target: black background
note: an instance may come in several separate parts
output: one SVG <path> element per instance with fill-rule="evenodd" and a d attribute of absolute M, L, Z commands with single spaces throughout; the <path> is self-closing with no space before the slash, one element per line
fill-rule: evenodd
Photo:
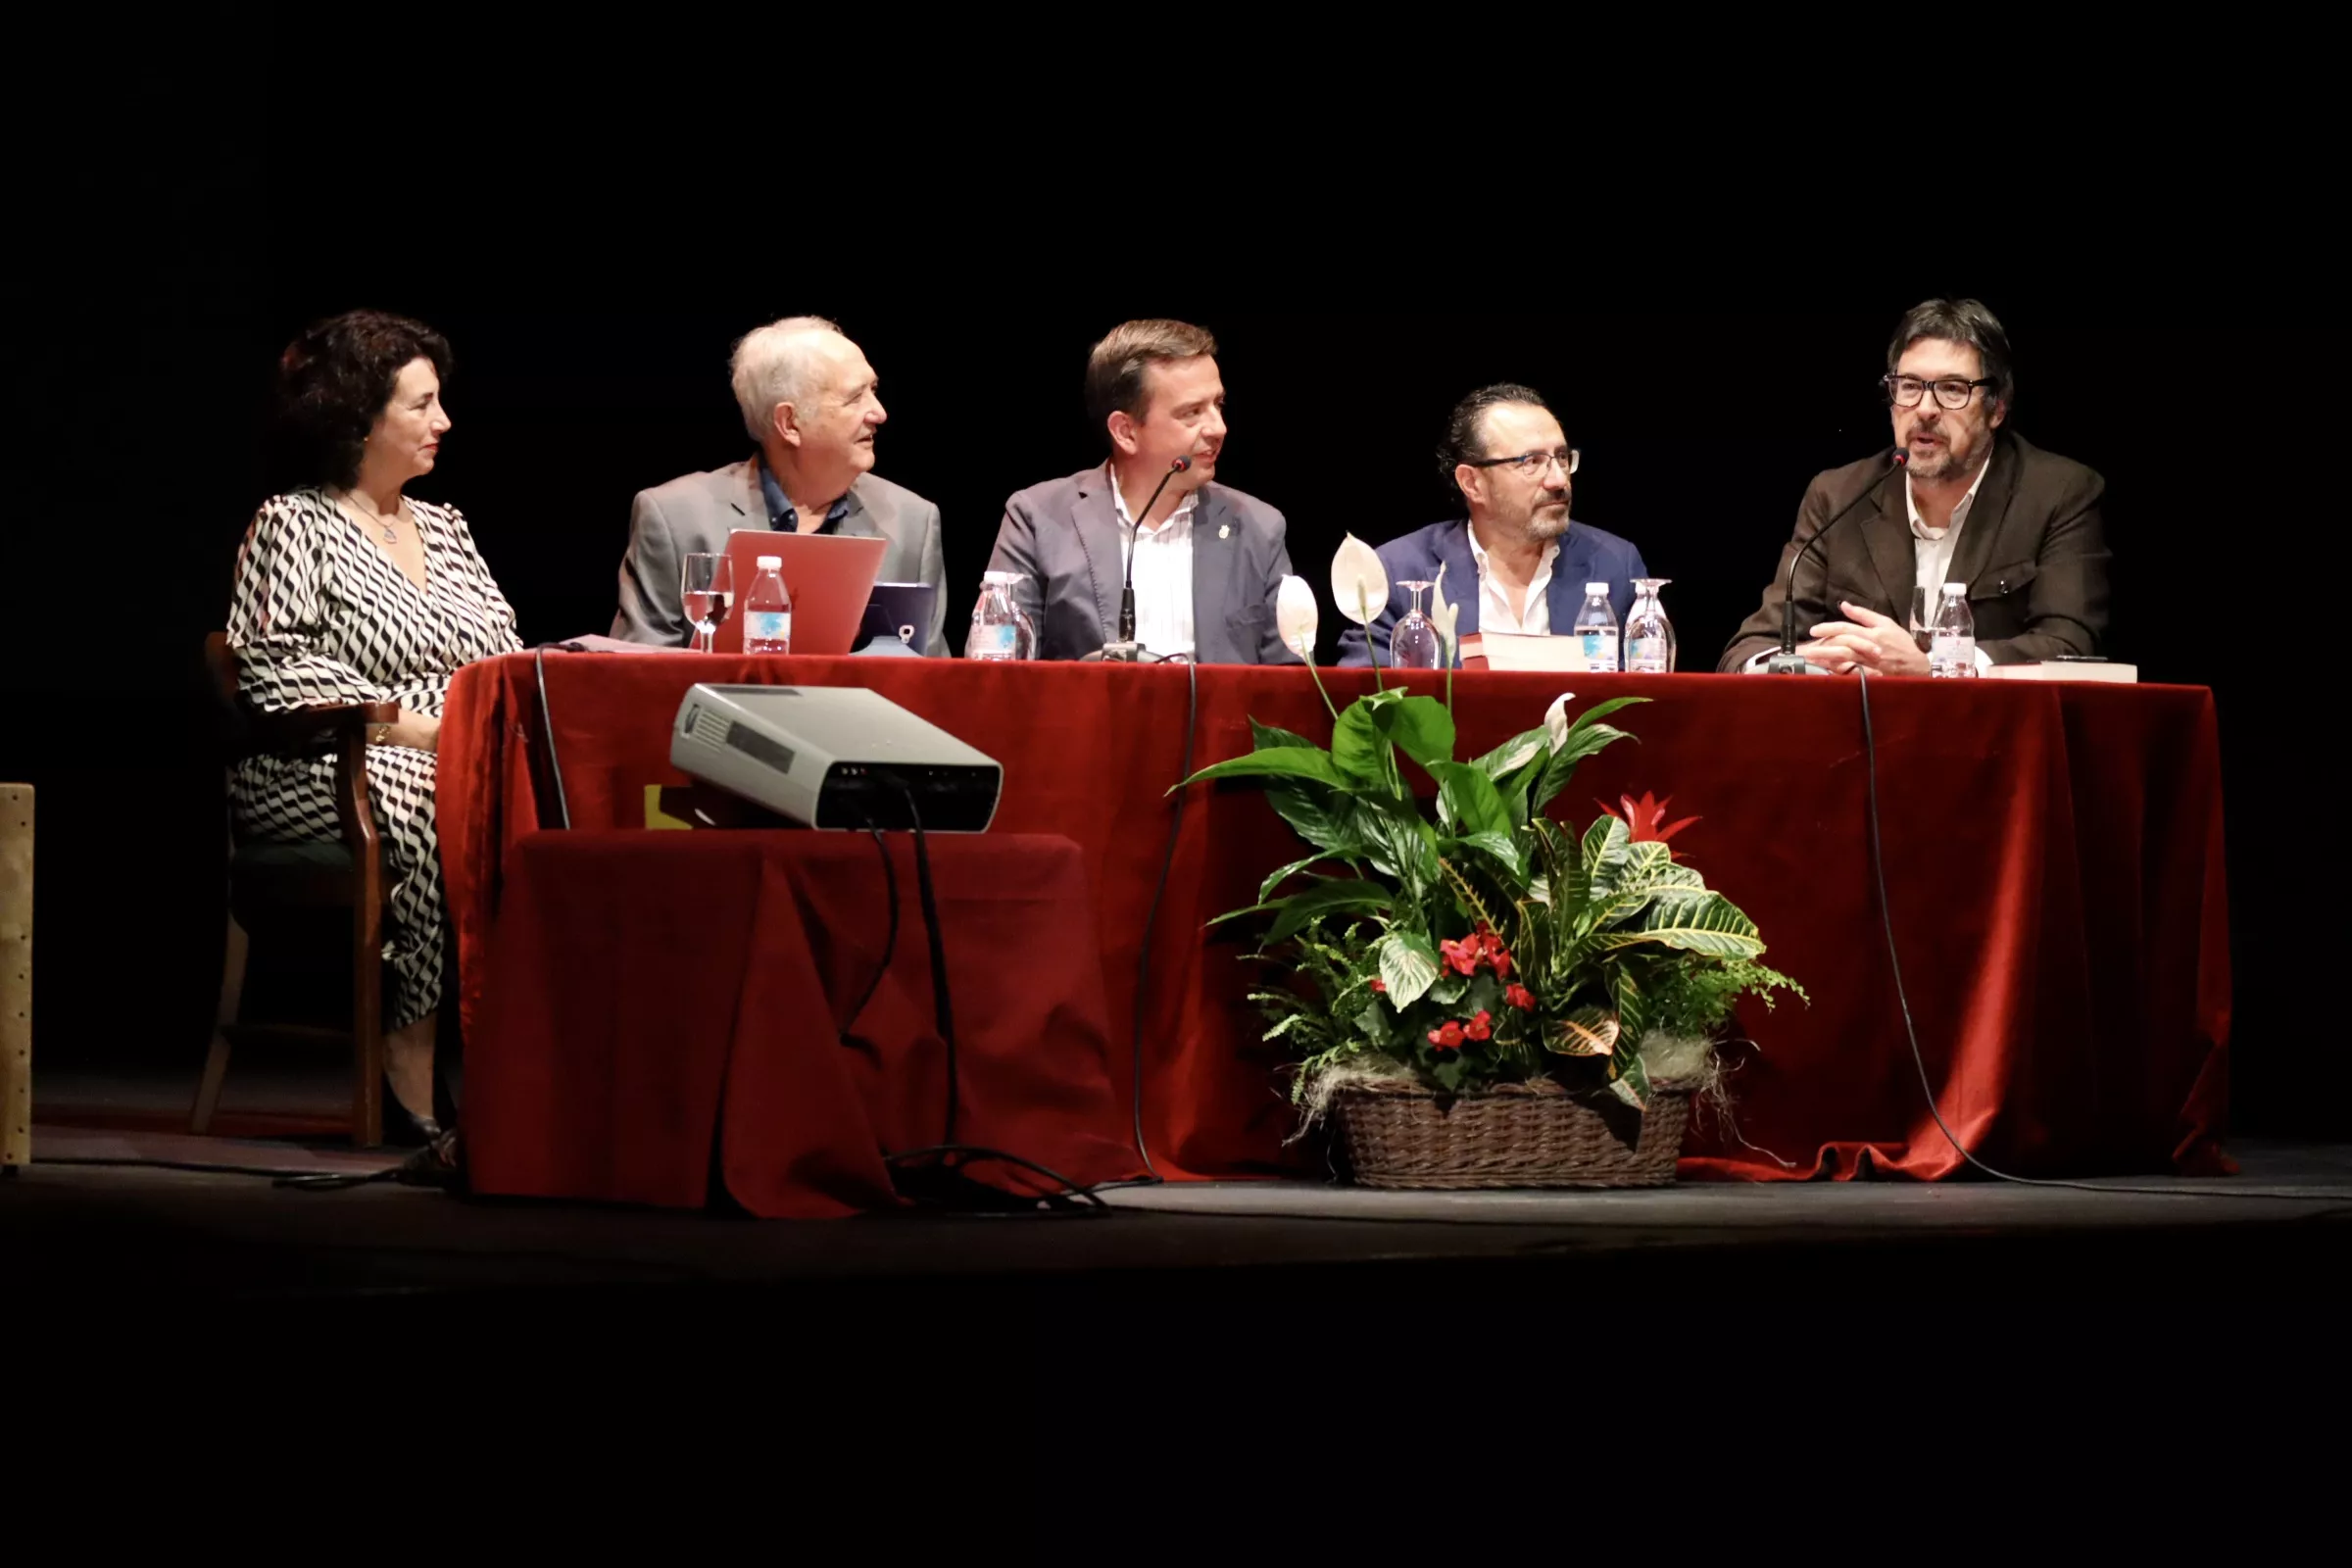
<path fill-rule="evenodd" d="M 1642 207 L 1563 214 L 1534 199 L 1480 213 L 1398 210 L 1358 196 L 1417 176 L 1323 138 L 1234 132 L 1218 163 L 1279 188 L 1185 204 L 1164 225 L 1099 192 L 1134 173 L 1029 125 L 988 143 L 997 163 L 852 157 L 824 135 L 766 172 L 725 116 L 690 150 L 612 155 L 609 120 L 590 153 L 561 128 L 426 116 L 359 131 L 296 113 L 315 84 L 287 74 L 288 40 L 246 37 L 263 71 L 186 107 L 127 160 L 53 159 L 19 193 L 40 268 L 23 294 L 11 399 L 24 485 L 7 555 L 12 599 L 31 619 L 6 679 L 0 775 L 40 786 L 36 1060 L 199 1064 L 218 972 L 221 799 L 198 647 L 222 620 L 238 538 L 274 484 L 266 442 L 274 355 L 309 318 L 365 304 L 421 317 L 453 340 L 452 434 L 419 494 L 462 507 L 530 643 L 608 628 L 633 492 L 748 450 L 725 379 L 732 339 L 762 320 L 806 311 L 840 320 L 882 375 L 881 473 L 942 504 L 956 646 L 1006 494 L 1101 459 L 1080 405 L 1087 347 L 1127 316 L 1175 315 L 1216 332 L 1233 434 L 1219 475 L 1286 512 L 1296 569 L 1319 583 L 1344 530 L 1376 541 L 1449 514 L 1431 452 L 1450 403 L 1480 382 L 1520 379 L 1547 393 L 1583 453 L 1576 516 L 1632 538 L 1663 575 L 1687 668 L 1706 668 L 1759 596 L 1809 475 L 1886 444 L 1875 381 L 1893 320 L 1921 297 L 1974 292 L 2003 317 L 2018 352 L 2017 430 L 2104 473 L 2116 604 L 2111 650 L 2153 679 L 2211 684 L 2220 704 L 2229 808 L 2239 1124 L 2275 1132 L 2342 1128 L 2346 1068 L 2307 976 L 2310 953 L 2342 940 L 2330 884 L 2342 838 L 2329 773 L 2326 557 L 2272 548 L 2339 526 L 2311 518 L 2266 460 L 2308 354 L 2297 286 L 2267 267 L 2278 242 L 2252 229 L 2198 253 L 2063 226 L 2007 185 L 1978 193 L 2002 221 L 1946 222 L 2003 244 L 1827 243 L 1811 211 L 1796 237 L 1765 237 L 1725 198 L 1665 233 Z M 1955 859 L 1985 852 L 1959 821 L 1940 825 Z"/>

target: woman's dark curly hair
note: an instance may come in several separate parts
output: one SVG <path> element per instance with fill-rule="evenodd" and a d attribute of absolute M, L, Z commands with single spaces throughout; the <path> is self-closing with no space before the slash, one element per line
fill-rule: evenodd
<path fill-rule="evenodd" d="M 417 321 L 384 312 L 359 310 L 312 323 L 284 350 L 278 365 L 278 410 L 290 456 L 307 480 L 347 488 L 357 480 L 365 439 L 391 399 L 400 371 L 416 359 L 426 359 L 445 382 L 452 371 L 449 344 L 439 333 Z"/>

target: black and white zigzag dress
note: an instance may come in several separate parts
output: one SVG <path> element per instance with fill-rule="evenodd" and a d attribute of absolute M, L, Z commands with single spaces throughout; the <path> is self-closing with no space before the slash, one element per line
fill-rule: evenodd
<path fill-rule="evenodd" d="M 513 611 L 494 582 L 458 510 L 410 499 L 424 545 L 427 585 L 421 589 L 319 490 L 273 496 L 256 513 L 241 550 L 226 633 L 238 660 L 241 698 L 262 713 L 357 702 L 392 702 L 413 712 L 439 716 L 452 673 L 466 662 L 519 649 Z M 371 804 L 383 840 L 388 890 L 386 1028 L 396 1029 L 430 1014 L 438 1005 L 443 982 L 444 901 L 433 808 L 435 757 L 413 748 L 379 745 L 368 749 Z M 258 756 L 239 761 L 229 780 L 232 826 L 240 841 L 284 843 L 340 838 L 332 798 L 333 752 L 302 756 Z"/>

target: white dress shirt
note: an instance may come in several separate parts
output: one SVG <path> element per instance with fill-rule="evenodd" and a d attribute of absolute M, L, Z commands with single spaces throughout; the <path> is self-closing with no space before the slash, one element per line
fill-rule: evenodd
<path fill-rule="evenodd" d="M 1947 526 L 1938 529 L 1926 527 L 1916 507 L 1911 473 L 1905 473 L 1906 508 L 1915 550 L 1915 586 L 1925 590 L 1925 614 L 1932 620 L 1940 603 L 1943 584 L 1950 579 L 1949 572 L 1961 532 L 1968 518 L 1990 462 L 1982 464 L 1966 492 L 1953 509 Z M 1974 657 L 1980 671 L 1990 667 L 1990 657 L 1979 648 Z"/>
<path fill-rule="evenodd" d="M 1524 612 L 1513 612 L 1507 590 L 1491 568 L 1489 556 L 1480 541 L 1475 525 L 1465 525 L 1480 588 L 1480 632 L 1517 633 L 1547 636 L 1550 632 L 1547 593 L 1553 566 L 1560 548 L 1557 538 L 1545 541 L 1544 553 L 1526 591 Z"/>
<path fill-rule="evenodd" d="M 1136 637 L 1150 652 L 1163 657 L 1194 654 L 1196 634 L 1192 586 L 1192 525 L 1198 493 L 1188 491 L 1174 513 L 1156 526 L 1139 529 L 1121 491 L 1114 468 L 1106 464 L 1105 470 L 1121 529 L 1123 570 L 1132 555 L 1132 577 L 1136 600 Z"/>

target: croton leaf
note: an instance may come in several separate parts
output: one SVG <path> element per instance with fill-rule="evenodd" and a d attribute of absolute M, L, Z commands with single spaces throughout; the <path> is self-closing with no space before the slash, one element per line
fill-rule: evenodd
<path fill-rule="evenodd" d="M 1544 1041 L 1546 1049 L 1557 1054 L 1582 1057 L 1609 1056 L 1614 1054 L 1622 1029 L 1616 1013 L 1603 1006 L 1590 1004 L 1572 1010 L 1544 1032 Z"/>
<path fill-rule="evenodd" d="M 1393 931 L 1376 946 L 1381 976 L 1387 987 L 1390 1004 L 1401 1011 L 1420 999 L 1438 979 L 1440 967 L 1437 952 L 1427 938 L 1416 933 Z"/>
<path fill-rule="evenodd" d="M 1615 1069 L 1609 1083 L 1610 1089 L 1619 1099 L 1637 1109 L 1645 1109 L 1650 1087 L 1646 1072 L 1638 1055 L 1628 1055 L 1619 1063 L 1613 1064 Z"/>
<path fill-rule="evenodd" d="M 1637 925 L 1595 935 L 1593 946 L 1604 953 L 1642 944 L 1653 944 L 1720 958 L 1755 958 L 1766 950 L 1753 922 L 1720 894 L 1701 890 L 1673 889 L 1660 894 Z"/>

